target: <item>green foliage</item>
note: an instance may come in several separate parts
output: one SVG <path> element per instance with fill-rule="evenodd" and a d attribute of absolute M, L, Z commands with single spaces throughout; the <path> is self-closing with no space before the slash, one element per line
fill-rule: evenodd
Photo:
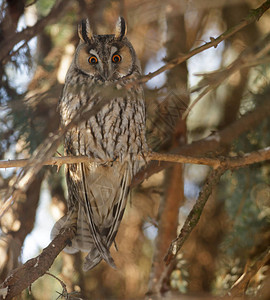
<path fill-rule="evenodd" d="M 41 0 L 37 1 L 36 5 L 38 12 L 40 15 L 41 16 L 46 16 L 48 14 L 55 3 L 55 0 Z"/>
<path fill-rule="evenodd" d="M 220 274 L 225 277 L 222 285 L 224 289 L 230 288 L 242 273 L 246 262 L 251 256 L 252 251 L 259 242 L 261 237 L 261 233 L 269 229 L 270 223 L 270 176 L 270 162 L 264 162 L 249 167 L 227 172 L 222 178 L 219 190 L 219 199 L 225 202 L 226 211 L 228 216 L 227 224 L 223 224 L 229 229 L 220 247 L 221 257 L 226 258 L 220 262 Z M 268 129 L 270 125 L 270 120 L 264 120 L 259 126 L 248 133 L 239 138 L 234 145 L 234 152 L 251 152 L 265 147 L 270 144 L 270 134 Z M 261 96 L 256 96 L 253 105 L 256 105 L 260 100 Z M 265 249 L 268 245 L 261 244 L 262 249 Z M 237 272 L 232 270 L 236 268 Z"/>

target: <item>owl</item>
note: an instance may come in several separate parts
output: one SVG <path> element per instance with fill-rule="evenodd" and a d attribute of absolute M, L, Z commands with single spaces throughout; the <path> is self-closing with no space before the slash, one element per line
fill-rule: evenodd
<path fill-rule="evenodd" d="M 141 167 L 143 163 L 138 158 L 148 151 L 145 136 L 145 104 L 142 86 L 136 85 L 126 89 L 127 84 L 137 79 L 141 74 L 140 64 L 132 45 L 126 36 L 127 27 L 124 19 L 120 17 L 115 25 L 115 34 L 105 35 L 94 35 L 88 19 L 82 21 L 78 28 L 78 33 L 80 41 L 66 76 L 65 83 L 59 105 L 62 126 L 69 124 L 74 117 L 82 112 L 83 108 L 87 111 L 96 106 L 102 98 L 102 92 L 110 86 L 116 87 L 121 90 L 121 96 L 112 94 L 111 99 L 95 115 L 88 118 L 81 118 L 80 122 L 68 130 L 64 138 L 64 145 L 65 155 L 74 156 L 84 155 L 95 160 L 93 162 L 72 164 L 66 166 L 66 178 L 68 190 L 68 213 L 55 224 L 51 234 L 52 238 L 56 236 L 61 228 L 75 224 L 77 229 L 75 237 L 65 249 L 69 253 L 80 251 L 88 252 L 82 269 L 86 271 L 96 266 L 103 258 L 110 266 L 116 267 L 109 250 L 115 239 L 126 206 L 131 180 Z"/>

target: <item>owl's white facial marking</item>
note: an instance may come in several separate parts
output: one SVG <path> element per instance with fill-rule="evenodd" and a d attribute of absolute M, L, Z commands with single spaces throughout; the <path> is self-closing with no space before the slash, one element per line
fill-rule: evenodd
<path fill-rule="evenodd" d="M 92 49 L 90 49 L 89 54 L 96 55 L 94 56 L 98 57 L 99 61 L 100 60 L 99 56 L 96 50 Z"/>
<path fill-rule="evenodd" d="M 112 45 L 111 50 L 110 57 L 111 55 L 111 58 L 114 53 L 118 52 L 118 48 L 114 46 L 113 47 Z"/>
<path fill-rule="evenodd" d="M 89 53 L 91 58 L 91 55 L 95 56 L 97 59 L 97 69 L 98 67 L 100 68 L 100 72 L 102 75 L 103 71 L 103 68 L 104 70 L 103 65 L 102 60 L 101 60 L 99 55 L 97 51 L 93 49 L 90 49 Z"/>

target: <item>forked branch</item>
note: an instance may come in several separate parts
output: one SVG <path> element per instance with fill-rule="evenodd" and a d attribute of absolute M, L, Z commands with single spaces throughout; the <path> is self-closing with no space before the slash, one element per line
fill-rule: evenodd
<path fill-rule="evenodd" d="M 58 234 L 49 245 L 43 250 L 41 254 L 36 257 L 29 260 L 21 266 L 15 269 L 11 273 L 0 286 L 0 299 L 4 299 L 7 300 L 12 298 L 20 293 L 29 286 L 36 280 L 40 277 L 44 275 L 49 268 L 50 268 L 58 254 L 63 250 L 70 240 L 72 240 L 75 235 L 75 231 L 71 228 L 67 228 Z"/>

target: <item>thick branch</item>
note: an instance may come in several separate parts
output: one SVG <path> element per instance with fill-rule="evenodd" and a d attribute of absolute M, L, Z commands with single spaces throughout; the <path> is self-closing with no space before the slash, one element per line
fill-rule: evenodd
<path fill-rule="evenodd" d="M 20 293 L 26 288 L 32 284 L 33 282 L 46 273 L 46 272 L 50 267 L 59 253 L 63 250 L 70 240 L 75 236 L 75 232 L 70 228 L 64 230 L 44 249 L 40 255 L 27 261 L 26 263 L 13 271 L 0 286 L 0 299 L 4 299 L 7 300 L 12 298 Z M 5 292 L 5 288 L 7 293 L 5 297 L 1 296 Z"/>
<path fill-rule="evenodd" d="M 32 160 L 30 165 L 28 165 L 24 171 L 20 173 L 11 189 L 7 193 L 5 200 L 5 210 L 9 207 L 19 194 L 27 188 L 46 160 L 53 155 L 63 135 L 71 128 L 78 123 L 85 119 L 87 119 L 96 114 L 104 105 L 108 103 L 114 94 L 109 97 L 104 96 L 96 106 L 89 111 L 84 112 L 87 107 L 82 107 L 70 123 L 63 129 L 53 134 L 48 138 L 45 141 L 35 152 L 35 156 Z M 171 61 L 168 65 L 168 69 L 172 68 L 190 57 L 210 47 L 219 45 L 217 44 L 249 24 L 260 18 L 265 11 L 270 7 L 270 0 L 267 0 L 263 5 L 251 13 L 238 25 L 228 30 L 216 39 L 214 39 L 210 42 L 198 48 L 193 50 L 183 58 L 182 55 Z M 164 71 L 165 71 L 164 67 L 138 80 L 133 81 L 124 85 L 127 89 L 130 85 L 134 85 L 145 82 Z M 63 2 L 57 2 L 59 6 Z M 103 93 L 112 89 L 107 89 Z M 115 88 L 111 90 L 115 93 Z M 6 45 L 2 45 L 4 49 Z M 38 24 L 34 25 L 38 27 Z M 29 29 L 25 29 L 27 30 L 32 31 Z"/>
<path fill-rule="evenodd" d="M 218 183 L 222 174 L 226 171 L 226 167 L 219 167 L 219 168 L 212 170 L 207 178 L 205 183 L 194 206 L 188 216 L 183 226 L 179 235 L 171 244 L 167 254 L 164 259 L 167 265 L 171 262 L 171 261 L 177 254 L 190 234 L 197 224 L 199 220 L 202 213 L 204 207 L 208 199 L 212 192 L 213 187 Z"/>

